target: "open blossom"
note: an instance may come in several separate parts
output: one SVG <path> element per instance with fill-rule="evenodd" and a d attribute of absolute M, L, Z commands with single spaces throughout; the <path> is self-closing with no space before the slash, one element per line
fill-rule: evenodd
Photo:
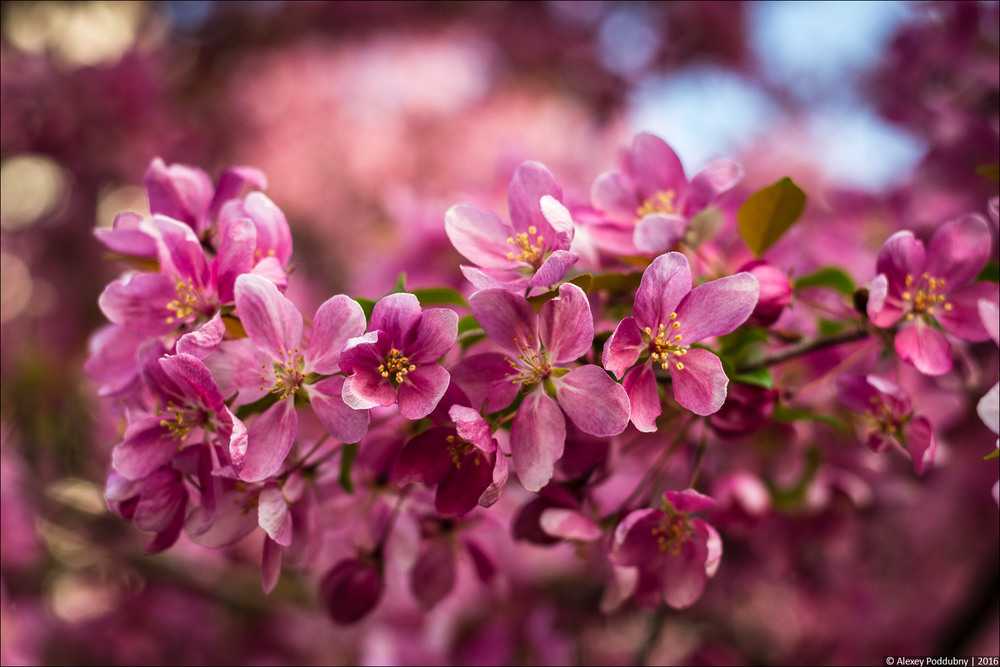
<path fill-rule="evenodd" d="M 688 607 L 700 598 L 708 579 L 716 574 L 722 555 L 722 541 L 714 528 L 702 519 L 689 517 L 692 513 L 714 507 L 715 500 L 689 489 L 681 492 L 665 492 L 661 508 L 636 510 L 628 514 L 616 528 L 611 555 L 611 562 L 619 568 L 636 568 L 639 576 L 621 578 L 628 581 L 628 588 L 637 601 L 646 606 L 655 607 L 662 601 L 676 609 Z"/>
<path fill-rule="evenodd" d="M 507 464 L 505 456 L 492 436 L 489 426 L 479 413 L 465 406 L 453 405 L 448 413 L 455 424 L 455 428 L 435 427 L 422 432 L 408 441 L 396 462 L 393 476 L 400 482 L 420 481 L 430 486 L 436 485 L 435 508 L 444 516 L 456 516 L 466 513 L 478 504 L 487 507 L 498 501 L 507 480 Z"/>
<path fill-rule="evenodd" d="M 526 393 L 516 413 L 511 429 L 512 466 L 525 488 L 536 492 L 552 478 L 555 463 L 562 456 L 566 438 L 565 414 L 581 431 L 600 436 L 618 435 L 628 423 L 628 399 L 624 390 L 599 367 L 591 364 L 574 367 L 577 359 L 589 352 L 594 336 L 594 321 L 586 295 L 577 285 L 565 283 L 559 287 L 559 296 L 545 303 L 537 314 L 524 297 L 501 289 L 483 290 L 471 296 L 469 303 L 475 317 L 491 339 L 509 354 L 487 353 L 467 357 L 453 369 L 457 380 L 476 405 L 483 405 L 487 413 L 509 406 L 520 390 Z"/>
<path fill-rule="evenodd" d="M 876 264 L 877 276 L 870 283 L 867 310 L 870 320 L 878 327 L 890 327 L 900 322 L 900 327 L 895 336 L 894 346 L 898 356 L 926 375 L 942 375 L 952 368 L 949 343 L 937 325 L 953 336 L 975 342 L 987 340 L 989 335 L 978 314 L 977 301 L 982 300 L 997 304 L 999 291 L 997 285 L 989 283 L 971 283 L 988 260 L 991 244 L 991 235 L 986 221 L 979 215 L 966 215 L 943 224 L 932 237 L 927 248 L 909 231 L 900 231 L 890 237 L 879 252 Z"/>
<path fill-rule="evenodd" d="M 355 410 L 367 410 L 378 406 L 386 407 L 398 402 L 400 414 L 410 420 L 422 419 L 432 412 L 447 389 L 450 379 L 449 372 L 437 363 L 453 346 L 457 338 L 458 315 L 453 311 L 445 308 L 422 309 L 416 296 L 408 293 L 395 293 L 382 298 L 373 309 L 368 334 L 354 336 L 347 341 L 340 358 L 340 369 L 349 375 L 343 385 L 342 395 L 345 403 Z"/>
<path fill-rule="evenodd" d="M 295 408 L 296 397 L 307 400 L 321 422 L 333 437 L 343 442 L 358 442 L 367 432 L 369 415 L 346 407 L 341 397 L 345 378 L 339 374 L 341 351 L 348 340 L 364 331 L 364 314 L 357 302 L 343 295 L 331 297 L 319 307 L 313 321 L 308 343 L 304 343 L 304 319 L 294 304 L 280 293 L 273 283 L 256 275 L 244 274 L 237 279 L 235 290 L 236 308 L 248 338 L 224 342 L 208 361 L 227 395 L 238 392 L 234 405 L 251 404 L 271 394 L 277 396 L 277 402 L 262 413 L 250 427 L 248 441 L 243 448 L 230 448 L 233 467 L 244 481 L 260 481 L 277 472 L 292 446 L 297 430 L 298 418 Z"/>
<path fill-rule="evenodd" d="M 644 272 L 635 298 L 633 316 L 623 319 L 605 345 L 603 356 L 604 366 L 618 377 L 624 376 L 623 384 L 631 402 L 631 420 L 640 431 L 651 432 L 656 430 L 655 422 L 661 411 L 653 364 L 670 373 L 675 401 L 698 415 L 706 416 L 719 410 L 726 399 L 728 380 L 719 358 L 707 350 L 689 347 L 702 339 L 727 334 L 746 321 L 757 303 L 759 288 L 757 280 L 750 273 L 740 273 L 703 284 L 692 290 L 692 276 L 687 258 L 683 254 L 672 252 L 656 258 Z"/>
<path fill-rule="evenodd" d="M 921 475 L 933 464 L 936 444 L 931 423 L 924 417 L 914 415 L 910 398 L 904 389 L 886 378 L 874 375 L 854 375 L 841 375 L 836 381 L 837 393 L 840 401 L 853 410 L 865 415 L 869 423 L 868 445 L 874 452 L 881 452 L 894 444 L 901 446 L 911 458 L 916 472 Z"/>
<path fill-rule="evenodd" d="M 630 149 L 621 152 L 619 170 L 603 173 L 594 182 L 591 192 L 592 205 L 603 215 L 603 222 L 590 226 L 599 244 L 614 252 L 629 254 L 639 253 L 658 254 L 672 249 L 682 237 L 692 216 L 707 207 L 713 200 L 733 187 L 742 179 L 743 169 L 730 160 L 716 160 L 688 181 L 679 158 L 668 144 L 655 135 L 644 133 L 636 136 Z"/>
<path fill-rule="evenodd" d="M 479 289 L 492 288 L 520 289 L 557 284 L 579 257 L 569 250 L 574 235 L 574 228 L 569 212 L 561 203 L 562 189 L 547 169 L 539 163 L 526 162 L 517 169 L 510 184 L 508 198 L 510 222 L 503 221 L 495 213 L 470 205 L 456 205 L 449 209 L 445 217 L 447 235 L 456 249 L 477 266 L 462 266 L 461 271 Z"/>

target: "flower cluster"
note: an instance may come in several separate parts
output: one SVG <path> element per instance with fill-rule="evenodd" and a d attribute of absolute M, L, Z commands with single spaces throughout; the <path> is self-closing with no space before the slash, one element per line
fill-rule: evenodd
<path fill-rule="evenodd" d="M 215 186 L 201 170 L 154 160 L 145 179 L 151 217 L 124 212 L 98 239 L 137 267 L 106 287 L 99 304 L 111 323 L 93 335 L 88 369 L 125 420 L 105 492 L 110 508 L 154 535 L 149 551 L 167 549 L 182 535 L 208 548 L 225 548 L 257 530 L 264 534 L 261 567 L 265 592 L 277 586 L 286 554 L 303 571 L 316 572 L 318 593 L 334 622 L 354 624 L 401 595 L 388 584 L 390 571 L 408 576 L 410 599 L 425 611 L 460 593 L 460 571 L 474 572 L 477 585 L 497 596 L 518 565 L 503 562 L 499 533 L 536 544 L 570 543 L 603 583 L 602 609 L 610 613 L 631 599 L 643 606 L 684 608 L 697 603 L 722 562 L 723 536 L 708 520 L 730 526 L 773 509 L 812 504 L 850 477 L 832 461 L 813 465 L 790 492 L 762 469 L 742 469 L 708 445 L 737 439 L 773 441 L 784 422 L 824 423 L 796 397 L 803 378 L 833 379 L 846 413 L 824 417 L 838 424 L 862 414 L 870 454 L 898 445 L 921 475 L 934 467 L 938 449 L 932 419 L 918 412 L 920 386 L 902 376 L 897 359 L 932 377 L 953 368 L 952 346 L 996 338 L 997 285 L 976 279 L 989 256 L 989 223 L 974 214 L 943 224 L 926 246 L 909 230 L 891 235 L 875 261 L 870 287 L 831 307 L 841 321 L 807 337 L 805 301 L 851 278 L 822 270 L 795 283 L 774 262 L 721 252 L 733 239 L 688 232 L 694 216 L 727 216 L 720 202 L 742 179 L 743 169 L 729 160 L 716 161 L 688 180 L 676 154 L 662 139 L 642 133 L 621 153 L 619 169 L 596 176 L 589 202 L 565 202 L 562 187 L 544 165 L 528 161 L 514 171 L 508 193 L 509 218 L 471 204 L 455 205 L 443 215 L 447 238 L 471 264 L 460 266 L 469 288 L 405 290 L 405 282 L 376 302 L 335 294 L 307 317 L 286 293 L 291 283 L 292 234 L 283 212 L 264 194 L 264 176 L 244 167 L 225 172 Z M 774 224 L 740 210 L 741 233 Z M 828 363 L 813 354 L 841 347 L 855 350 Z M 995 432 L 988 394 L 980 413 Z M 871 364 L 860 374 L 846 368 L 863 360 Z M 814 436 L 841 439 L 846 428 Z M 324 535 L 339 532 L 336 548 Z"/>

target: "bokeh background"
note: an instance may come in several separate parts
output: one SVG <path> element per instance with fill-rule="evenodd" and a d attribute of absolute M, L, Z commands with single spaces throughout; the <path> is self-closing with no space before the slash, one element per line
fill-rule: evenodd
<path fill-rule="evenodd" d="M 888 229 L 872 211 L 887 211 L 924 231 L 956 214 L 985 210 L 997 181 L 968 175 L 998 161 L 999 62 L 997 2 L 264 2 L 3 2 L 0 38 L 0 256 L 2 260 L 0 450 L 1 658 L 4 664 L 299 663 L 422 662 L 432 628 L 411 628 L 412 651 L 400 650 L 400 640 L 371 633 L 361 645 L 319 611 L 311 589 L 288 574 L 270 599 L 260 593 L 257 545 L 211 553 L 185 542 L 157 557 L 142 555 L 147 536 L 106 512 L 102 491 L 118 429 L 82 370 L 89 334 L 104 322 L 96 298 L 122 267 L 107 259 L 92 233 L 122 211 L 147 209 L 141 179 L 153 157 L 200 166 L 214 176 L 230 165 L 255 165 L 269 176 L 268 194 L 288 215 L 296 246 L 296 298 L 316 303 L 335 292 L 377 298 L 406 270 L 410 287 L 444 283 L 465 289 L 442 224 L 449 205 L 467 201 L 501 210 L 513 168 L 527 158 L 547 164 L 573 201 L 585 202 L 594 176 L 613 167 L 615 152 L 638 131 L 653 131 L 675 146 L 690 175 L 716 156 L 738 158 L 747 170 L 747 191 L 789 174 L 811 196 L 807 219 L 836 226 L 838 215 L 868 215 L 876 251 Z M 801 544 L 806 578 L 785 578 L 787 563 L 762 563 L 759 585 L 709 586 L 716 605 L 734 604 L 725 628 L 710 613 L 668 628 L 652 661 L 877 663 L 891 651 L 993 655 L 998 654 L 998 511 L 988 492 L 995 461 L 962 472 L 987 481 L 986 491 L 954 477 L 896 490 L 909 500 L 872 516 L 846 515 L 788 524 Z M 526 612 L 538 629 L 522 662 L 625 662 L 643 633 L 634 617 L 605 622 L 546 611 L 543 618 Z M 859 283 L 872 278 L 870 266 L 852 268 Z M 448 656 L 458 663 L 475 660 L 472 652 Z"/>

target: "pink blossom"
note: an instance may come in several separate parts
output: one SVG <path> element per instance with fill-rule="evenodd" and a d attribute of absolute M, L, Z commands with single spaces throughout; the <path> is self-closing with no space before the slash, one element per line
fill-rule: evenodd
<path fill-rule="evenodd" d="M 302 315 L 291 301 L 282 295 L 274 284 L 258 276 L 246 273 L 237 279 L 235 290 L 236 308 L 248 338 L 224 342 L 208 361 L 227 395 L 238 392 L 234 405 L 250 404 L 270 395 L 277 396 L 277 402 L 265 410 L 250 427 L 248 441 L 243 448 L 230 448 L 233 467 L 244 481 L 262 481 L 279 470 L 293 443 L 297 430 L 296 398 L 308 402 L 327 431 L 341 442 L 358 442 L 367 431 L 369 415 L 347 407 L 341 397 L 346 378 L 339 374 L 342 349 L 347 341 L 364 330 L 364 314 L 358 303 L 343 295 L 331 297 L 319 307 L 314 318 L 308 342 L 304 344 L 304 325 Z"/>
<path fill-rule="evenodd" d="M 691 513 L 711 508 L 716 503 L 713 499 L 690 489 L 680 492 L 665 492 L 662 508 L 637 510 L 629 513 L 616 528 L 611 555 L 612 563 L 619 567 L 630 567 L 638 569 L 638 576 L 629 581 L 631 592 L 642 605 L 656 607 L 661 600 L 675 609 L 688 607 L 700 598 L 708 579 L 716 574 L 722 554 L 721 538 L 712 526 L 700 518 L 690 518 Z"/>
<path fill-rule="evenodd" d="M 848 374 L 838 377 L 836 381 L 838 397 L 849 408 L 865 415 L 869 423 L 868 445 L 874 452 L 881 452 L 896 443 L 911 457 L 916 473 L 921 475 L 933 464 L 936 448 L 936 444 L 931 423 L 924 417 L 914 415 L 909 395 L 902 387 L 881 376 Z"/>
<path fill-rule="evenodd" d="M 421 419 L 431 413 L 448 388 L 450 377 L 448 371 L 437 363 L 453 346 L 457 338 L 458 315 L 453 311 L 443 308 L 421 309 L 417 296 L 407 293 L 395 293 L 382 298 L 374 307 L 368 333 L 362 336 L 356 335 L 347 341 L 340 357 L 340 369 L 349 375 L 343 385 L 342 394 L 344 402 L 355 410 L 366 410 L 379 406 L 386 407 L 398 402 L 400 414 L 410 420 Z"/>
<path fill-rule="evenodd" d="M 462 273 L 478 288 L 496 288 L 517 289 L 553 285 L 559 282 L 579 257 L 569 250 L 574 235 L 573 223 L 568 211 L 560 201 L 562 197 L 561 187 L 542 164 L 527 161 L 517 169 L 510 184 L 508 198 L 510 222 L 502 221 L 495 213 L 469 205 L 456 205 L 449 209 L 445 217 L 447 235 L 456 249 L 477 266 L 461 266 Z"/>
<path fill-rule="evenodd" d="M 760 296 L 749 321 L 755 325 L 765 327 L 772 325 L 779 318 L 786 307 L 791 303 L 793 294 L 792 287 L 785 272 L 763 260 L 755 260 L 741 266 L 739 270 L 748 272 L 756 278 L 760 286 Z"/>
<path fill-rule="evenodd" d="M 909 230 L 892 234 L 880 250 L 876 263 L 877 276 L 870 284 L 867 311 L 872 323 L 879 327 L 892 327 L 902 320 L 895 336 L 895 349 L 900 358 L 912 364 L 925 375 L 942 375 L 952 368 L 949 342 L 936 325 L 953 336 L 970 341 L 982 341 L 990 338 L 977 312 L 977 301 L 983 299 L 996 304 L 1000 293 L 996 284 L 971 283 L 988 260 L 992 241 L 986 221 L 980 215 L 966 215 L 943 224 L 933 235 L 927 248 Z"/>
<path fill-rule="evenodd" d="M 682 237 L 692 216 L 705 208 L 742 179 L 743 169 L 730 160 L 716 160 L 688 181 L 681 163 L 673 149 L 659 137 L 644 133 L 636 136 L 630 149 L 621 151 L 619 170 L 603 173 L 594 181 L 591 191 L 591 200 L 594 207 L 603 214 L 603 222 L 592 226 L 599 243 L 610 250 L 623 254 L 658 254 L 672 249 Z"/>
<path fill-rule="evenodd" d="M 524 297 L 502 289 L 481 290 L 470 297 L 469 304 L 477 320 L 492 340 L 510 354 L 486 353 L 467 357 L 453 369 L 457 381 L 467 392 L 475 405 L 484 405 L 487 413 L 509 406 L 520 391 L 525 393 L 511 426 L 511 448 L 512 466 L 525 488 L 536 492 L 552 478 L 555 463 L 562 456 L 566 437 L 565 415 L 584 432 L 600 436 L 618 435 L 628 423 L 628 399 L 624 390 L 599 367 L 591 364 L 573 367 L 576 360 L 589 352 L 594 336 L 594 322 L 586 295 L 577 285 L 565 283 L 559 287 L 559 296 L 545 303 L 537 315 Z"/>
<path fill-rule="evenodd" d="M 618 377 L 625 376 L 623 384 L 630 398 L 632 423 L 642 432 L 656 431 L 655 422 L 661 411 L 653 365 L 657 365 L 671 375 L 674 398 L 680 405 L 697 414 L 705 416 L 718 411 L 726 400 L 728 379 L 717 356 L 706 350 L 689 346 L 703 339 L 728 333 L 746 321 L 757 303 L 759 288 L 757 280 L 750 273 L 740 273 L 703 284 L 691 290 L 692 276 L 687 258 L 679 253 L 671 252 L 656 258 L 644 273 L 634 301 L 634 316 L 623 319 L 604 346 L 603 365 Z"/>

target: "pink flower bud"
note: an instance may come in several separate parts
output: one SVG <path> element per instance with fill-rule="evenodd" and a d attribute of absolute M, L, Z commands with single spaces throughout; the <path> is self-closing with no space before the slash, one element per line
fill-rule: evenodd
<path fill-rule="evenodd" d="M 756 278 L 760 286 L 759 298 L 749 321 L 754 324 L 765 327 L 769 326 L 777 320 L 786 306 L 792 301 L 792 287 L 783 271 L 763 260 L 755 260 L 744 265 L 738 270 L 748 272 Z"/>
<path fill-rule="evenodd" d="M 320 593 L 328 612 L 336 623 L 344 625 L 356 622 L 371 612 L 380 600 L 383 590 L 383 580 L 377 564 L 353 558 L 343 560 L 327 573 L 321 582 Z"/>

